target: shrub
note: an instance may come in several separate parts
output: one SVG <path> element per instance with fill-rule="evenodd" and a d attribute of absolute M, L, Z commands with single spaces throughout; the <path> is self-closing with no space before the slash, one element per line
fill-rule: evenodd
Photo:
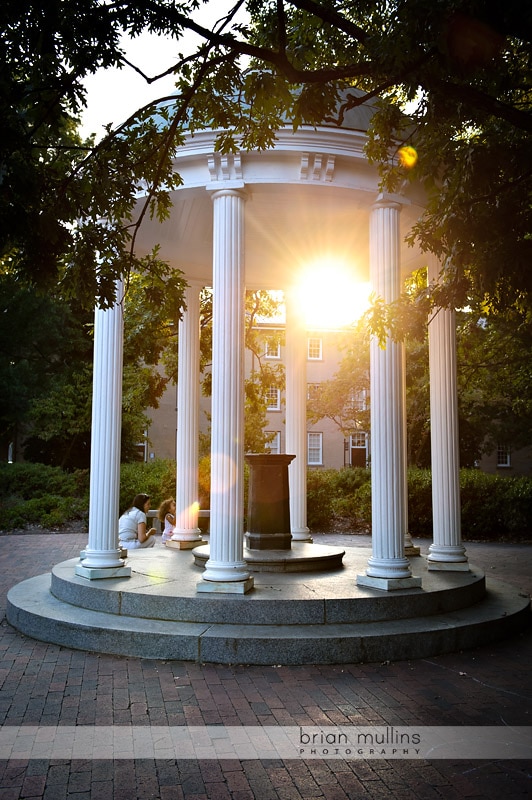
<path fill-rule="evenodd" d="M 350 526 L 355 529 L 366 528 L 371 524 L 371 488 L 370 483 L 371 475 L 369 470 L 361 468 L 345 468 L 336 472 L 332 482 L 334 491 L 333 506 L 334 517 L 339 517 L 349 522 Z"/>
<path fill-rule="evenodd" d="M 66 472 L 58 468 L 35 463 L 11 464 L 2 463 L 0 467 L 0 530 L 6 530 L 36 524 L 46 527 L 56 527 L 76 519 L 87 519 L 89 503 L 89 473 L 85 470 Z M 474 469 L 465 469 L 460 471 L 462 533 L 464 540 L 517 540 L 530 538 L 530 521 L 532 517 L 532 480 L 527 477 L 505 478 L 480 472 Z M 369 470 L 347 468 L 339 470 L 307 470 L 307 524 L 313 530 L 332 530 L 340 517 L 352 530 L 368 530 L 371 525 L 371 486 Z M 168 460 L 157 460 L 149 463 L 128 463 L 121 466 L 120 511 L 126 510 L 136 493 L 145 492 L 151 496 L 153 510 L 167 497 L 175 496 L 176 476 L 175 462 Z M 411 468 L 408 472 L 409 530 L 413 536 L 432 538 L 432 491 L 430 470 Z M 200 462 L 199 497 L 201 508 L 210 508 L 210 458 Z M 245 470 L 244 495 L 246 499 L 249 475 L 247 465 Z"/>
<path fill-rule="evenodd" d="M 120 476 L 120 494 L 119 509 L 121 514 L 131 506 L 132 501 L 137 494 L 142 493 L 150 495 L 152 509 L 157 509 L 163 500 L 169 497 L 175 497 L 176 489 L 176 466 L 174 461 L 161 459 L 145 463 L 141 462 L 125 463 L 121 465 Z"/>
<path fill-rule="evenodd" d="M 530 521 L 532 513 L 532 481 L 525 477 L 502 477 L 483 473 L 473 469 L 461 470 L 460 481 L 462 531 L 464 539 L 496 540 L 507 539 L 523 539 L 530 536 Z"/>
<path fill-rule="evenodd" d="M 408 469 L 408 527 L 411 535 L 423 538 L 432 537 L 433 525 L 432 502 L 432 482 L 431 471 L 427 469 L 415 468 Z"/>
<path fill-rule="evenodd" d="M 89 476 L 86 470 L 67 472 L 59 468 L 35 463 L 0 464 L 0 528 L 4 530 L 34 524 L 50 527 L 60 526 L 73 519 L 86 518 L 88 511 L 88 496 Z"/>
<path fill-rule="evenodd" d="M 334 476 L 336 471 L 332 470 L 313 470 L 308 470 L 307 479 L 307 523 L 309 528 L 315 530 L 325 530 L 330 527 L 333 515 Z"/>

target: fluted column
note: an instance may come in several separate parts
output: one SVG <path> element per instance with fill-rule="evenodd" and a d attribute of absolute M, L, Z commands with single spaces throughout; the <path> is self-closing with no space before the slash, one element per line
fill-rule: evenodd
<path fill-rule="evenodd" d="M 371 469 L 372 491 L 372 555 L 369 560 L 365 575 L 358 575 L 357 584 L 388 590 L 421 586 L 421 579 L 412 577 L 409 562 L 404 553 L 404 528 L 406 517 L 406 477 L 404 412 L 403 345 L 388 338 L 383 348 L 373 335 L 370 348 L 371 392 Z M 380 195 L 372 210 L 370 221 L 370 267 L 372 290 L 388 304 L 399 297 L 401 284 L 400 263 L 400 237 L 399 218 L 401 206 L 400 200 Z"/>
<path fill-rule="evenodd" d="M 90 488 L 88 545 L 84 552 L 83 562 L 76 567 L 76 574 L 90 579 L 131 575 L 131 569 L 125 566 L 118 543 L 122 400 L 123 344 L 123 282 L 117 282 L 115 304 L 108 309 L 96 308 L 94 323 L 93 387 L 92 406 Z"/>
<path fill-rule="evenodd" d="M 307 397 L 306 348 L 306 331 L 302 311 L 297 302 L 294 289 L 288 289 L 285 294 L 286 316 L 286 338 L 285 342 L 286 362 L 286 420 L 285 429 L 286 453 L 294 454 L 296 458 L 289 465 L 290 514 L 292 541 L 312 542 L 307 523 L 307 425 L 306 402 Z"/>
<path fill-rule="evenodd" d="M 403 520 L 404 550 L 404 555 L 408 557 L 419 556 L 421 547 L 414 545 L 409 529 L 408 498 L 408 470 L 407 447 L 407 424 L 406 401 L 406 351 L 403 346 L 402 351 L 403 364 L 402 367 L 402 378 L 401 399 L 402 407 L 400 413 L 403 424 L 403 457 L 405 477 L 404 487 Z"/>
<path fill-rule="evenodd" d="M 191 549 L 201 543 L 201 533 L 198 523 L 198 448 L 199 426 L 199 380 L 200 340 L 199 321 L 200 313 L 199 286 L 190 285 L 185 288 L 186 308 L 179 323 L 178 334 L 177 428 L 176 479 L 176 521 L 173 534 L 166 546 L 172 549 Z"/>
<path fill-rule="evenodd" d="M 244 334 L 244 193 L 237 188 L 222 188 L 212 194 L 214 210 L 213 255 L 213 343 L 212 366 L 211 474 L 210 548 L 208 561 L 197 591 L 222 591 L 245 592 L 253 585 L 243 554 L 243 522 L 244 378 L 243 374 Z"/>
<path fill-rule="evenodd" d="M 461 541 L 458 418 L 456 361 L 455 310 L 439 308 L 432 313 L 428 326 L 429 344 L 432 491 L 433 509 L 433 542 L 430 548 L 427 562 L 429 570 L 468 571 L 469 567 L 465 549 Z M 431 258 L 429 265 L 429 283 L 438 281 L 439 268 L 436 259 Z"/>

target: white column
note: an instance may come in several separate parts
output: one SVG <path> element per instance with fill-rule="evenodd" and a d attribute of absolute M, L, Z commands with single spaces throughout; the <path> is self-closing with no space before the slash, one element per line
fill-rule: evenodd
<path fill-rule="evenodd" d="M 455 310 L 439 308 L 433 312 L 428 326 L 429 347 L 432 491 L 433 509 L 433 543 L 430 547 L 427 561 L 429 570 L 468 571 L 470 567 L 461 540 L 458 418 L 456 364 Z M 437 282 L 439 275 L 437 259 L 431 258 L 429 262 L 429 283 Z"/>
<path fill-rule="evenodd" d="M 303 317 L 295 296 L 295 289 L 291 288 L 285 292 L 286 320 L 286 338 L 285 342 L 286 364 L 286 395 L 285 452 L 297 456 L 288 467 L 289 479 L 290 513 L 292 541 L 312 542 L 307 523 L 307 426 L 306 403 L 307 398 L 306 349 L 307 336 Z"/>
<path fill-rule="evenodd" d="M 407 448 L 407 425 L 406 402 L 406 350 L 403 345 L 402 352 L 403 359 L 402 372 L 402 376 L 401 399 L 402 407 L 400 412 L 403 424 L 403 456 L 405 477 L 404 488 L 405 495 L 403 506 L 403 523 L 404 545 L 404 555 L 408 557 L 416 556 L 420 556 L 420 547 L 414 545 L 409 529 L 408 500 L 408 471 Z"/>
<path fill-rule="evenodd" d="M 201 533 L 198 523 L 198 447 L 199 425 L 199 380 L 200 339 L 199 322 L 200 310 L 199 287 L 190 284 L 185 290 L 186 309 L 179 323 L 178 334 L 177 428 L 176 479 L 176 522 L 171 540 L 166 542 L 166 546 L 172 549 L 189 549 L 197 546 L 202 542 Z"/>
<path fill-rule="evenodd" d="M 116 289 L 117 299 L 115 304 L 109 309 L 96 308 L 94 326 L 93 384 L 92 409 L 89 521 L 88 543 L 82 564 L 76 566 L 76 574 L 90 579 L 131 575 L 131 571 L 120 557 L 121 552 L 118 543 L 119 496 L 120 474 L 123 353 L 123 283 L 118 281 Z"/>
<path fill-rule="evenodd" d="M 235 187 L 215 191 L 212 196 L 214 208 L 213 275 L 213 329 L 212 382 L 210 555 L 197 591 L 246 592 L 253 584 L 243 554 L 244 374 L 244 193 Z"/>
<path fill-rule="evenodd" d="M 383 348 L 373 335 L 370 348 L 371 392 L 371 465 L 372 495 L 372 554 L 365 574 L 357 577 L 357 584 L 387 590 L 421 586 L 421 579 L 412 577 L 409 562 L 404 553 L 404 528 L 406 517 L 406 492 L 404 407 L 403 345 L 388 338 Z M 372 209 L 370 223 L 370 272 L 373 291 L 388 304 L 399 297 L 401 285 L 400 262 L 400 237 L 399 218 L 401 206 L 399 200 L 381 195 Z"/>

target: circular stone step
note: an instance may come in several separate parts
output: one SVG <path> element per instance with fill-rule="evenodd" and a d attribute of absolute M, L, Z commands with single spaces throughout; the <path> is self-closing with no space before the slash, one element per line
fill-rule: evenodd
<path fill-rule="evenodd" d="M 52 569 L 51 592 L 57 599 L 82 608 L 138 618 L 220 624 L 244 621 L 248 624 L 308 624 L 347 623 L 399 619 L 450 612 L 480 602 L 485 594 L 485 580 L 482 571 L 474 569 L 470 572 L 444 573 L 429 571 L 424 558 L 415 559 L 414 566 L 416 575 L 422 577 L 422 587 L 386 592 L 356 585 L 356 576 L 364 571 L 371 551 L 365 548 L 349 548 L 340 569 L 323 573 L 312 571 L 305 573 L 255 573 L 253 590 L 244 595 L 207 593 L 197 593 L 197 586 L 202 580 L 202 570 L 195 566 L 191 551 L 149 550 L 130 551 L 127 563 L 131 568 L 131 577 L 88 580 L 75 574 L 77 558 L 57 565 Z"/>
<path fill-rule="evenodd" d="M 342 566 L 342 560 L 345 554 L 344 549 L 323 545 L 318 545 L 302 542 L 293 542 L 291 550 L 264 550 L 243 548 L 243 557 L 251 572 L 286 572 L 290 573 L 316 571 L 325 571 L 337 569 Z M 204 567 L 210 555 L 210 545 L 203 545 L 196 548 L 192 551 L 196 565 Z"/>
<path fill-rule="evenodd" d="M 36 639 L 76 649 L 151 659 L 172 659 L 225 664 L 334 664 L 422 658 L 482 645 L 524 629 L 530 623 L 530 599 L 502 582 L 493 581 L 483 601 L 454 612 L 410 619 L 348 624 L 268 625 L 252 625 L 236 622 L 216 625 L 143 619 L 79 608 L 58 600 L 50 593 L 50 575 L 46 574 L 22 582 L 9 590 L 7 602 L 7 621 L 19 631 Z"/>

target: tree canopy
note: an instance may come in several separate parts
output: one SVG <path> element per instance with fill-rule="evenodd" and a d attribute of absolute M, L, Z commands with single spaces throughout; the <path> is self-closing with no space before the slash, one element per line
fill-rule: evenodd
<path fill-rule="evenodd" d="M 371 101 L 376 109 L 368 136 L 367 157 L 379 167 L 383 189 L 399 193 L 411 180 L 424 188 L 427 210 L 410 236 L 425 250 L 435 253 L 445 266 L 443 286 L 430 296 L 422 282 L 408 294 L 409 311 L 394 309 L 397 328 L 412 328 L 412 304 L 426 317 L 428 303 L 478 309 L 488 326 L 471 329 L 463 368 L 485 376 L 485 390 L 493 367 L 502 383 L 510 380 L 499 345 L 513 331 L 512 382 L 518 398 L 529 384 L 528 372 L 516 366 L 530 351 L 529 333 L 532 309 L 532 116 L 531 111 L 532 5 L 515 0 L 393 0 L 235 0 L 222 5 L 216 0 L 117 0 L 111 3 L 94 0 L 6 0 L 0 5 L 0 106 L 3 128 L 0 140 L 0 264 L 8 326 L 14 321 L 14 302 L 25 298 L 27 313 L 58 320 L 57 330 L 77 330 L 69 310 L 56 304 L 56 298 L 73 302 L 78 321 L 96 298 L 103 306 L 113 301 L 115 280 L 120 276 L 142 275 L 142 292 L 150 300 L 167 297 L 182 305 L 181 277 L 159 259 L 157 249 L 142 259 L 135 252 L 136 231 L 148 214 L 163 220 L 170 212 L 172 190 L 181 185 L 172 160 L 186 133 L 208 125 L 220 131 L 217 145 L 221 151 L 264 149 L 274 143 L 276 130 L 290 121 L 294 127 L 341 121 L 349 108 Z M 163 73 L 175 75 L 175 93 L 159 96 L 156 75 L 144 76 L 154 87 L 153 100 L 97 142 L 80 138 L 77 125 L 86 103 L 85 77 L 104 67 L 139 70 L 125 55 L 123 35 L 135 37 L 145 30 L 174 39 L 179 53 L 186 33 L 195 32 L 199 43 L 192 54 L 178 55 Z M 38 347 L 54 368 L 67 354 L 53 338 L 19 336 L 20 355 L 3 363 L 9 377 L 4 393 L 3 424 L 17 424 L 19 414 L 30 407 L 52 436 L 57 407 L 52 379 L 48 396 L 36 404 L 38 374 L 27 359 Z M 156 374 L 145 375 L 147 396 L 137 397 L 135 379 L 126 383 L 125 399 L 132 409 L 159 393 Z M 82 367 L 87 342 L 79 346 L 80 368 L 69 382 L 79 396 L 88 379 Z M 484 413 L 473 391 L 461 400 L 479 421 Z M 142 326 L 132 322 L 130 363 L 136 373 L 136 330 L 142 338 Z M 201 6 L 212 10 L 212 25 L 197 25 L 193 15 Z M 507 421 L 530 414 L 515 401 Z M 48 312 L 36 295 L 36 290 L 54 299 Z M 145 339 L 142 352 L 151 367 L 150 340 Z M 74 410 L 75 392 L 62 396 Z M 130 281 L 134 310 L 138 287 Z M 145 197 L 139 214 L 136 205 L 139 195 Z M 16 391 L 21 411 L 11 401 Z M 494 414 L 501 408 L 494 396 Z"/>
<path fill-rule="evenodd" d="M 109 302 L 115 277 L 135 269 L 160 276 L 166 270 L 155 253 L 142 261 L 135 257 L 135 231 L 144 214 L 167 215 L 170 191 L 181 181 L 172 169 L 172 156 L 182 140 L 184 123 L 190 130 L 208 124 L 220 129 L 219 147 L 223 150 L 267 147 L 286 118 L 296 126 L 341 117 L 348 106 L 378 98 L 367 153 L 380 167 L 384 187 L 396 190 L 407 180 L 420 181 L 427 194 L 427 212 L 413 234 L 425 249 L 436 252 L 446 264 L 447 287 L 437 301 L 457 305 L 474 301 L 489 307 L 529 307 L 532 284 L 531 196 L 532 178 L 530 86 L 532 7 L 520 0 L 509 0 L 502 6 L 492 0 L 269 0 L 236 0 L 220 20 L 219 3 L 169 0 L 102 3 L 98 0 L 51 0 L 44 6 L 35 0 L 5 0 L 0 9 L 2 27 L 0 88 L 3 134 L 0 146 L 0 253 L 4 269 L 37 285 L 60 284 L 64 293 Z M 196 52 L 168 65 L 176 80 L 175 96 L 155 99 L 97 144 L 80 141 L 75 124 L 86 100 L 82 79 L 97 69 L 112 65 L 130 68 L 119 37 L 124 33 L 134 37 L 144 30 L 175 38 L 179 48 L 184 32 L 193 31 L 201 38 Z M 194 12 L 202 5 L 212 7 L 213 24 L 206 28 L 194 23 Z M 132 219 L 133 204 L 140 188 L 148 192 L 141 218 Z M 415 150 L 409 168 L 401 158 L 400 147 L 406 144 Z M 339 90 L 357 88 L 342 107 L 338 108 Z"/>

